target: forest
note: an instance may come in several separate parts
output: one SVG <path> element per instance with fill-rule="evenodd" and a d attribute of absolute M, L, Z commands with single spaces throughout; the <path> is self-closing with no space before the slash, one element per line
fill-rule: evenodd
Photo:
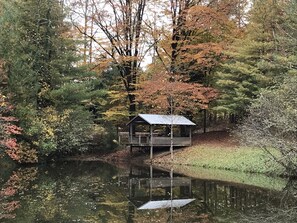
<path fill-rule="evenodd" d="M 187 116 L 195 122 L 199 128 L 221 125 L 235 124 L 239 126 L 237 131 L 246 142 L 269 152 L 268 148 L 275 147 L 283 157 L 278 162 L 295 172 L 297 168 L 297 69 L 297 1 L 291 0 L 107 0 L 0 0 L 0 156 L 7 156 L 18 163 L 31 163 L 44 162 L 71 155 L 112 149 L 117 146 L 116 137 L 117 131 L 125 128 L 128 121 L 139 113 L 167 114 L 171 112 Z"/>

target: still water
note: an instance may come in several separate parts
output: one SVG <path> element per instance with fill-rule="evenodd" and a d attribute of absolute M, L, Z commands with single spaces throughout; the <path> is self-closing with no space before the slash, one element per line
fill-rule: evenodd
<path fill-rule="evenodd" d="M 0 222 L 34 223 L 65 222 L 100 222 L 104 223 L 117 222 L 121 223 L 140 222 L 192 222 L 211 223 L 220 222 L 224 223 L 241 222 L 297 222 L 297 203 L 296 182 L 287 182 L 282 190 L 267 189 L 243 184 L 213 180 L 192 178 L 175 173 L 173 169 L 169 172 L 159 170 L 153 167 L 117 166 L 99 162 L 66 162 L 50 166 L 19 168 L 12 171 L 0 170 Z"/>

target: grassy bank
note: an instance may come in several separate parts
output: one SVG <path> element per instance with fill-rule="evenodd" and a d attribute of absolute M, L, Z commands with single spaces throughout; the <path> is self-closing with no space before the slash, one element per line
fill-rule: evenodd
<path fill-rule="evenodd" d="M 274 176 L 268 176 L 264 174 L 249 173 L 234 171 L 217 169 L 203 168 L 198 166 L 182 165 L 164 165 L 164 163 L 159 166 L 158 164 L 153 167 L 168 171 L 172 170 L 175 174 L 176 173 L 190 177 L 204 180 L 208 180 L 226 182 L 232 183 L 236 185 L 241 184 L 247 186 L 251 186 L 263 188 L 278 191 L 282 191 L 286 186 L 288 182 L 288 179 L 280 177 Z"/>
<path fill-rule="evenodd" d="M 165 155 L 160 155 L 156 157 L 152 162 L 162 164 L 186 165 L 195 166 L 214 169 L 220 169 L 252 173 L 261 173 L 273 175 L 280 175 L 284 173 L 284 168 L 277 163 L 264 152 L 263 150 L 255 148 L 239 147 L 215 147 L 204 145 L 197 145 L 192 147 L 181 150 L 176 150 L 174 154 L 174 158 L 172 162 L 169 154 Z M 277 155 L 277 151 L 270 151 L 276 155 Z"/>

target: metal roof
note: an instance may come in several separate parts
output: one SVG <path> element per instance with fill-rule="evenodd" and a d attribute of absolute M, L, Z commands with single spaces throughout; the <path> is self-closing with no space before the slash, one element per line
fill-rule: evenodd
<path fill-rule="evenodd" d="M 186 125 L 190 126 L 197 125 L 191 121 L 183 116 L 175 115 L 167 115 L 149 114 L 139 114 L 139 115 L 132 119 L 128 124 L 129 124 L 133 122 L 138 122 L 142 120 L 151 125 Z"/>
<path fill-rule="evenodd" d="M 166 200 L 154 201 L 150 201 L 139 207 L 138 210 L 156 209 L 164 208 L 168 208 L 172 207 L 174 208 L 179 207 L 177 208 L 182 207 L 186 205 L 195 200 L 196 199 L 176 199 L 172 200 Z"/>

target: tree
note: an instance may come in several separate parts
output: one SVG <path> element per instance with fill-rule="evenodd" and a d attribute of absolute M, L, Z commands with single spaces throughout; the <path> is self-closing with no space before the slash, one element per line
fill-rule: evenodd
<path fill-rule="evenodd" d="M 164 10 L 169 21 L 166 25 L 162 24 L 163 32 L 161 32 L 156 28 L 154 33 L 160 33 L 161 37 L 155 38 L 156 44 L 155 50 L 157 55 L 167 71 L 183 74 L 193 82 L 197 82 L 208 85 L 210 84 L 206 77 L 210 74 L 212 70 L 224 57 L 222 51 L 234 35 L 236 28 L 232 18 L 236 13 L 233 6 L 235 1 L 204 1 L 182 0 L 176 1 L 169 1 Z"/>
<path fill-rule="evenodd" d="M 32 167 L 30 168 L 25 168 L 21 169 L 21 168 L 14 171 L 8 180 L 3 184 L 1 184 L 0 191 L 0 199 L 1 203 L 0 210 L 0 219 L 1 221 L 5 220 L 9 221 L 11 219 L 15 219 L 17 210 L 21 205 L 20 206 L 21 201 L 14 196 L 18 193 L 24 193 L 24 192 L 29 190 L 30 186 L 30 183 L 36 179 L 38 173 L 37 168 L 38 167 Z"/>
<path fill-rule="evenodd" d="M 144 81 L 140 84 L 139 89 L 136 93 L 138 101 L 146 107 L 146 109 L 150 110 L 154 112 L 164 113 L 165 110 L 168 113 L 172 108 L 174 114 L 180 114 L 193 113 L 200 109 L 207 109 L 210 101 L 216 98 L 217 94 L 215 90 L 209 87 L 205 87 L 200 84 L 190 83 L 186 83 L 178 79 L 178 75 L 172 82 L 172 74 L 168 73 L 159 73 L 155 75 L 150 80 Z"/>
<path fill-rule="evenodd" d="M 71 2 L 70 6 L 73 11 L 77 17 L 78 20 L 82 20 L 83 21 L 81 25 L 77 23 L 77 27 L 83 34 L 84 32 L 83 39 L 81 45 L 82 45 L 83 63 L 85 65 L 89 64 L 91 66 L 94 61 L 94 43 L 93 39 L 88 37 L 89 36 L 93 37 L 96 33 L 96 31 L 94 28 L 94 19 L 93 14 L 95 9 L 95 5 L 92 0 L 74 0 L 76 1 L 71 1 Z M 78 36 L 81 36 L 80 32 Z"/>
<path fill-rule="evenodd" d="M 250 12 L 249 22 L 245 33 L 242 38 L 238 38 L 225 52 L 227 59 L 216 71 L 216 82 L 215 87 L 219 89 L 221 95 L 214 110 L 235 116 L 239 118 L 243 117 L 246 109 L 259 94 L 261 89 L 281 83 L 285 75 L 290 69 L 290 63 L 288 59 L 287 49 L 281 44 L 280 39 L 281 33 L 279 28 L 284 23 L 283 10 L 283 1 L 265 0 L 267 1 L 255 1 Z"/>
<path fill-rule="evenodd" d="M 296 138 L 297 134 L 297 77 L 295 72 L 295 75 L 289 75 L 283 84 L 282 84 L 277 88 L 263 91 L 258 99 L 254 101 L 249 109 L 249 115 L 240 128 L 240 134 L 248 145 L 262 148 L 274 159 L 284 167 L 285 167 L 288 173 L 296 175 L 297 167 L 297 142 Z M 271 149 L 275 149 L 279 152 L 277 153 L 272 152 Z"/>
<path fill-rule="evenodd" d="M 296 134 L 297 124 L 297 116 L 296 112 L 297 106 L 296 100 L 297 92 L 296 86 L 297 80 L 296 73 L 296 57 L 297 53 L 296 46 L 296 20 L 296 1 L 286 1 L 282 9 L 282 18 L 284 22 L 277 25 L 277 48 L 282 52 L 283 61 L 287 66 L 284 70 L 287 70 L 284 83 L 280 82 L 276 87 L 263 91 L 258 100 L 253 103 L 252 104 L 249 110 L 249 116 L 244 122 L 241 128 L 240 135 L 244 138 L 247 143 L 263 148 L 274 159 L 286 168 L 287 172 L 296 175 L 297 167 L 296 155 L 297 153 Z M 275 148 L 280 155 L 271 152 L 270 148 Z"/>
<path fill-rule="evenodd" d="M 292 0 L 289 1 L 286 1 L 285 5 L 284 3 L 283 18 L 283 23 L 279 24 L 278 28 L 279 32 L 278 37 L 279 46 L 281 46 L 282 51 L 290 68 L 296 69 L 297 65 L 296 64 L 297 50 L 296 45 L 297 47 L 297 10 L 297 5 L 296 1 Z"/>
<path fill-rule="evenodd" d="M 129 114 L 132 118 L 136 112 L 135 97 L 134 91 L 136 90 L 137 79 L 140 71 L 140 64 L 144 56 L 144 52 L 142 52 L 145 36 L 143 29 L 144 12 L 147 2 L 146 0 L 141 0 L 133 1 L 129 0 L 121 1 L 110 1 L 112 0 L 97 1 L 93 0 L 92 3 L 94 7 L 94 12 L 91 16 L 95 26 L 101 30 L 100 34 L 104 35 L 106 39 L 102 40 L 98 37 L 85 32 L 77 24 L 76 26 L 82 34 L 93 40 L 98 45 L 101 50 L 101 58 L 99 62 L 109 64 L 117 67 L 118 69 L 126 90 L 129 102 Z"/>
<path fill-rule="evenodd" d="M 184 40 L 180 45 L 180 49 L 179 58 L 176 62 L 182 73 L 184 73 L 189 77 L 191 81 L 202 83 L 207 86 L 211 85 L 211 78 L 214 68 L 217 67 L 220 62 L 224 60 L 226 56 L 224 55 L 223 51 L 230 43 L 237 30 L 234 23 L 229 18 L 225 11 L 222 9 L 222 5 L 215 8 L 212 6 L 201 6 L 197 5 L 191 7 L 188 11 L 184 27 Z"/>
<path fill-rule="evenodd" d="M 20 1 L 10 1 L 2 0 L 1 7 L 3 15 L 0 20 L 0 24 L 3 28 L 0 33 L 0 55 L 5 62 L 5 69 L 8 79 L 7 91 L 11 96 L 11 103 L 15 106 L 14 115 L 19 119 L 19 124 L 23 131 L 19 138 L 21 151 L 28 157 L 35 155 L 29 151 L 35 150 L 40 160 L 44 160 L 54 155 L 83 151 L 88 147 L 86 143 L 90 136 L 90 130 L 92 122 L 91 114 L 83 105 L 82 101 L 92 89 L 86 86 L 90 81 L 82 84 L 82 79 L 88 80 L 90 74 L 74 65 L 78 61 L 74 42 L 69 34 L 69 24 L 65 23 L 60 1 L 52 0 L 40 1 L 36 0 Z M 73 97 L 68 97 L 70 89 Z"/>
<path fill-rule="evenodd" d="M 228 16 L 232 14 L 227 10 L 230 10 L 231 4 L 227 6 L 222 4 L 205 1 L 180 0 L 176 1 L 169 1 L 164 10 L 171 23 L 164 27 L 162 32 L 155 28 L 153 34 L 161 33 L 159 38 L 153 38 L 156 42 L 155 51 L 156 51 L 153 63 L 150 67 L 149 72 L 154 72 L 159 75 L 167 74 L 162 78 L 169 79 L 164 82 L 173 82 L 172 86 L 180 86 L 182 81 L 185 89 L 183 93 L 186 95 L 192 90 L 196 98 L 196 109 L 189 108 L 194 108 L 189 104 L 193 104 L 192 98 L 183 98 L 183 100 L 189 100 L 188 107 L 192 114 L 199 114 L 198 110 L 204 110 L 204 119 L 206 122 L 206 108 L 209 107 L 205 101 L 211 102 L 215 97 L 216 92 L 211 86 L 210 76 L 213 70 L 224 57 L 222 52 L 224 47 L 228 42 L 235 26 Z M 154 80 L 151 84 L 147 82 L 140 84 L 144 90 L 144 85 L 149 86 L 154 89 Z M 204 92 L 206 97 L 202 99 L 201 95 L 194 93 L 197 89 L 201 89 L 200 93 Z M 201 106 L 197 102 L 206 99 Z M 167 114 L 170 110 L 170 103 L 167 109 Z M 171 102 L 170 95 L 167 100 Z M 186 110 L 185 102 L 183 110 Z M 150 73 L 147 79 L 150 80 Z M 163 68 L 159 67 L 163 64 Z M 159 96 L 161 101 L 161 94 Z M 166 85 L 167 87 L 171 84 Z"/>
<path fill-rule="evenodd" d="M 36 150 L 32 149 L 25 152 L 23 151 L 21 146 L 17 140 L 17 136 L 21 134 L 22 134 L 22 129 L 18 126 L 16 124 L 18 120 L 15 117 L 11 116 L 11 115 L 13 108 L 11 105 L 9 105 L 7 101 L 5 96 L 0 93 L 0 149 L 3 149 L 8 156 L 13 160 L 20 163 L 32 163 L 36 162 L 37 158 Z"/>

